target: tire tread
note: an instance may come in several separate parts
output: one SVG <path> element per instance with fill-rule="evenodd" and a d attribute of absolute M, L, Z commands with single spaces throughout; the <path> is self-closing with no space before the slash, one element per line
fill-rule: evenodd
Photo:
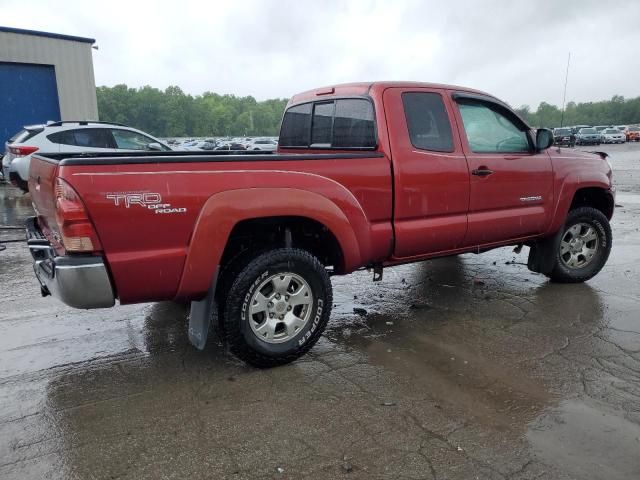
<path fill-rule="evenodd" d="M 605 231 L 608 242 L 607 246 L 601 257 L 597 259 L 599 265 L 594 269 L 590 269 L 582 274 L 575 272 L 571 272 L 562 267 L 560 263 L 559 251 L 555 253 L 556 257 L 556 261 L 555 266 L 549 276 L 551 280 L 557 283 L 582 283 L 594 277 L 602 268 L 606 263 L 608 259 L 612 245 L 612 237 L 611 228 L 608 219 L 601 211 L 591 207 L 579 207 L 569 212 L 563 229 L 574 219 L 582 217 L 588 217 L 601 223 Z"/>
<path fill-rule="evenodd" d="M 332 290 L 330 280 L 325 268 L 317 258 L 305 250 L 294 248 L 280 248 L 245 257 L 232 268 L 227 271 L 232 280 L 227 279 L 230 284 L 224 302 L 227 306 L 222 308 L 222 335 L 230 351 L 244 361 L 258 368 L 269 368 L 286 364 L 294 361 L 309 351 L 315 344 L 321 335 L 329 319 L 332 303 Z M 286 260 L 294 259 L 307 263 L 319 274 L 326 289 L 326 306 L 323 311 L 318 327 L 312 335 L 305 343 L 289 353 L 275 356 L 266 355 L 256 351 L 245 341 L 237 319 L 229 313 L 229 305 L 241 305 L 247 290 L 242 286 L 247 278 L 252 279 L 258 275 L 269 265 Z"/>

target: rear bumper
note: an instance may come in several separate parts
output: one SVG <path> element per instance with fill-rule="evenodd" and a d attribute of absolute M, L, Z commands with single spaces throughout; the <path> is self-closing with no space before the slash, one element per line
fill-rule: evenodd
<path fill-rule="evenodd" d="M 68 305 L 76 308 L 87 309 L 112 307 L 116 301 L 104 260 L 101 256 L 84 256 L 80 257 L 62 256 L 56 256 L 55 252 L 40 230 L 35 217 L 27 219 L 27 243 L 31 254 L 34 260 L 34 272 L 41 286 L 43 296 L 51 295 Z"/>

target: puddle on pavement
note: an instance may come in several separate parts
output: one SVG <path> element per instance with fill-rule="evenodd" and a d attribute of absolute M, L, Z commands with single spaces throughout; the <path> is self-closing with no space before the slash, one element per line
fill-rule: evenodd
<path fill-rule="evenodd" d="M 559 406 L 532 423 L 527 433 L 527 437 L 538 457 L 545 462 L 556 466 L 565 472 L 582 480 L 627 480 L 640 478 L 640 426 L 627 420 L 616 413 L 605 411 L 597 406 L 577 401 L 562 401 Z"/>
<path fill-rule="evenodd" d="M 27 194 L 23 194 L 19 189 L 6 186 L 0 186 L 0 226 L 18 226 L 22 227 L 26 218 L 33 215 L 33 211 L 31 203 L 31 196 Z"/>
<path fill-rule="evenodd" d="M 640 204 L 640 194 L 624 193 L 616 193 L 616 203 L 625 206 L 628 204 Z"/>

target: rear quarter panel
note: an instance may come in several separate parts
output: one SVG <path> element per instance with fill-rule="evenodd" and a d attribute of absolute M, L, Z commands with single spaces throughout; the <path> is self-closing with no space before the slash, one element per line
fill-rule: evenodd
<path fill-rule="evenodd" d="M 290 215 L 314 215 L 321 221 L 323 214 L 322 208 L 307 196 L 296 194 L 279 198 L 280 208 L 273 209 L 273 190 L 288 189 L 312 194 L 327 199 L 343 213 L 354 231 L 358 246 L 356 254 L 350 254 L 347 270 L 352 270 L 373 259 L 387 255 L 391 246 L 391 176 L 388 158 L 380 156 L 370 158 L 288 161 L 223 161 L 188 163 L 167 163 L 59 166 L 59 174 L 73 186 L 84 200 L 103 246 L 121 303 L 126 303 L 183 298 L 197 298 L 205 294 L 222 252 L 220 238 L 225 238 L 235 223 L 255 210 L 255 217 L 268 216 L 269 212 Z M 157 195 L 168 209 L 185 209 L 174 213 L 160 213 L 137 203 L 125 205 L 124 194 Z M 231 191 L 251 191 L 247 197 L 219 194 Z M 248 209 L 247 199 L 253 202 Z M 272 205 L 266 210 L 262 205 Z"/>

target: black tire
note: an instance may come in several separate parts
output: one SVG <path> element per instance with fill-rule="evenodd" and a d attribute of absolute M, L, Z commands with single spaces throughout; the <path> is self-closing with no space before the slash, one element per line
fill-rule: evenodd
<path fill-rule="evenodd" d="M 304 250 L 292 248 L 281 248 L 260 253 L 247 260 L 237 273 L 230 271 L 233 279 L 227 282 L 230 286 L 222 309 L 223 323 L 222 335 L 230 351 L 245 362 L 260 368 L 268 368 L 286 364 L 295 360 L 311 349 L 323 332 L 329 319 L 332 305 L 332 286 L 326 270 L 316 257 Z M 260 338 L 252 329 L 250 324 L 252 320 L 248 314 L 249 303 L 262 281 L 276 274 L 287 272 L 292 273 L 301 277 L 309 285 L 313 298 L 308 319 L 296 334 L 282 343 L 270 343 Z"/>
<path fill-rule="evenodd" d="M 610 225 L 606 216 L 600 211 L 594 208 L 588 207 L 582 207 L 570 211 L 562 231 L 561 239 L 567 235 L 569 230 L 576 225 L 583 224 L 593 227 L 597 237 L 597 248 L 596 252 L 588 263 L 582 267 L 569 267 L 561 257 L 561 249 L 559 244 L 556 254 L 554 268 L 549 276 L 552 281 L 562 283 L 578 283 L 586 281 L 595 276 L 603 267 L 607 261 L 612 247 L 612 234 Z"/>

